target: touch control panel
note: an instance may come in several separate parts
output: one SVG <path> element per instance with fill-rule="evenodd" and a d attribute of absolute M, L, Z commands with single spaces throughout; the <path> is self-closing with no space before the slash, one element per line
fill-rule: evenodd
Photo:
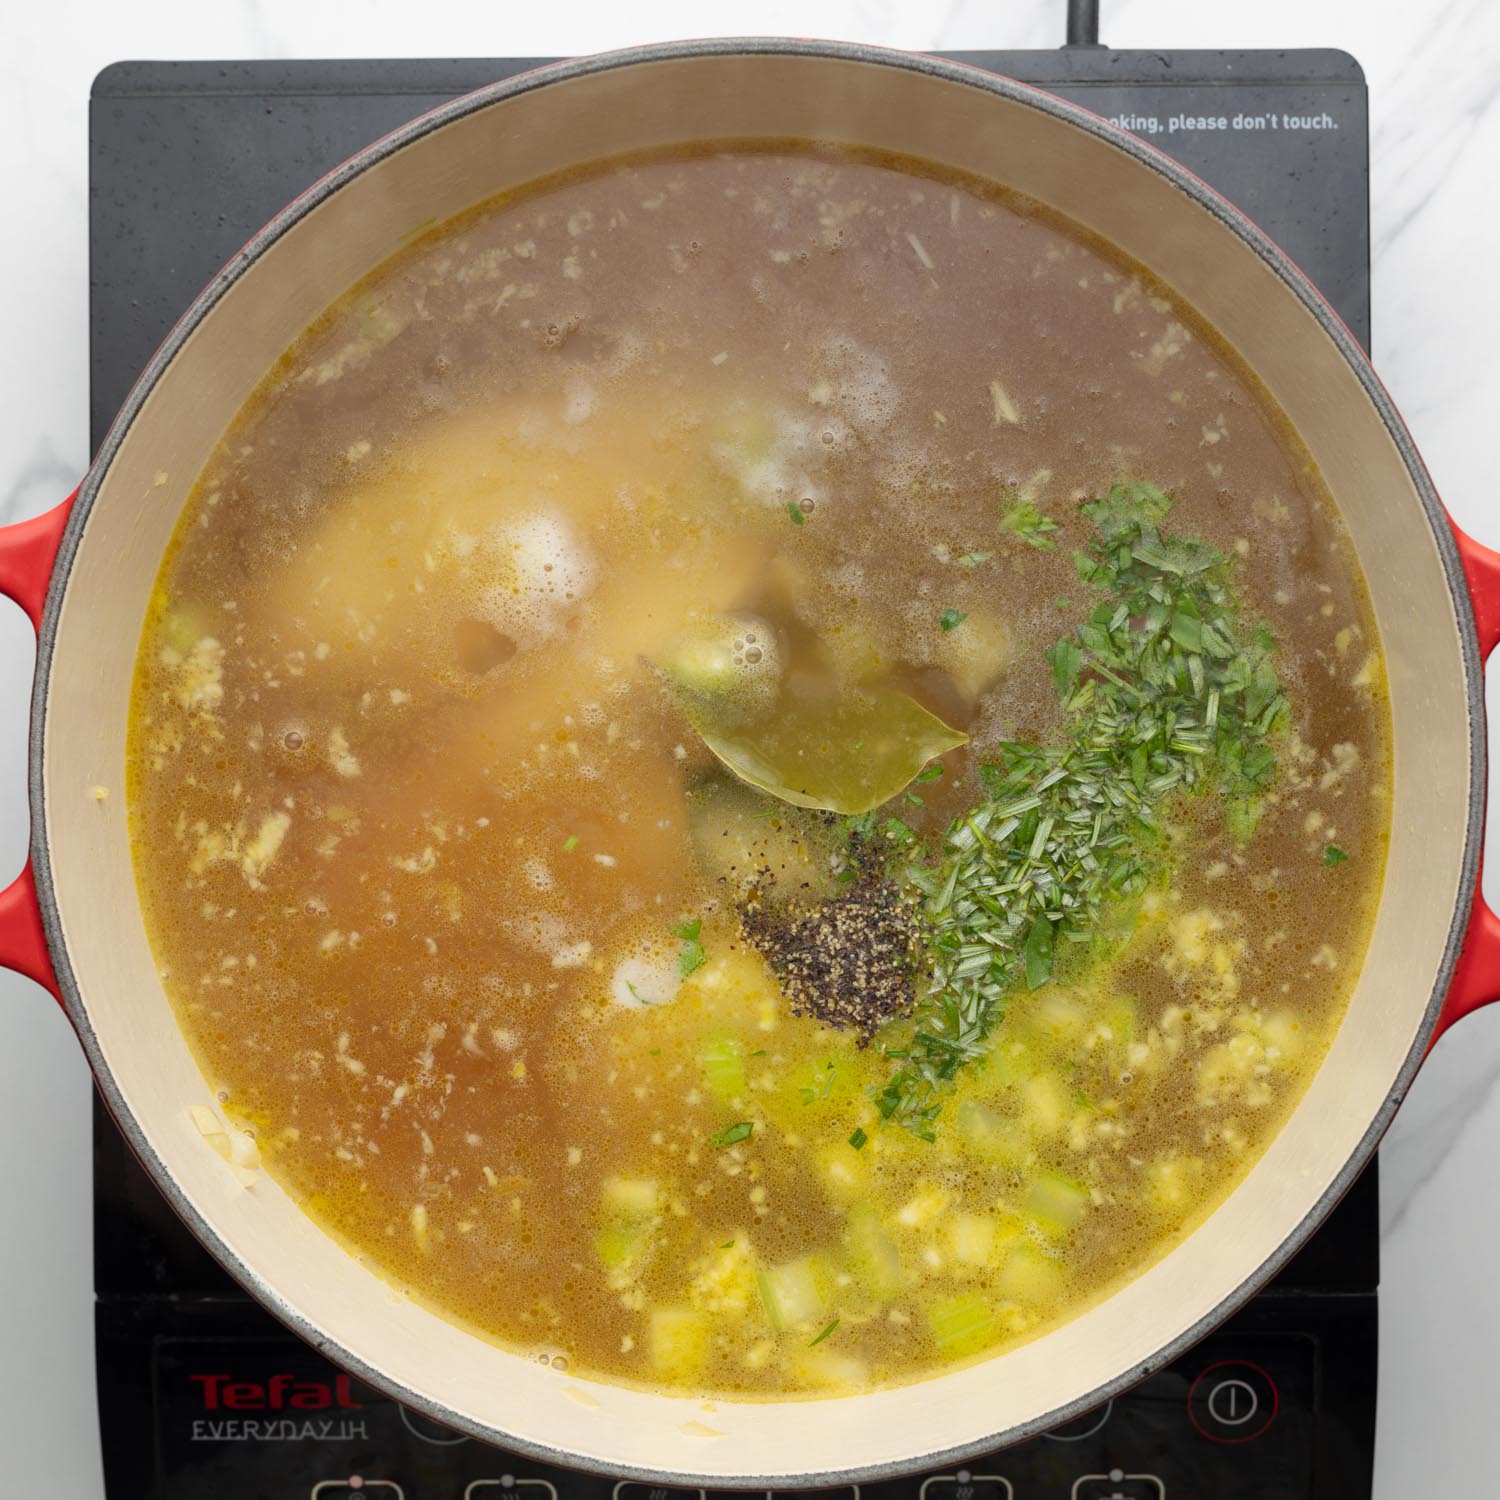
<path fill-rule="evenodd" d="M 237 1338 L 157 1337 L 151 1348 L 157 1466 L 155 1500 L 423 1500 L 721 1500 L 728 1492 L 587 1475 L 500 1452 L 410 1411 L 328 1364 L 311 1349 L 286 1335 Z M 1250 1500 L 1312 1493 L 1319 1368 L 1317 1340 L 1306 1333 L 1221 1333 L 1130 1392 L 1025 1444 L 933 1472 L 824 1489 L 824 1500 L 1213 1500 Z M 782 1491 L 750 1492 L 774 1500 Z"/>

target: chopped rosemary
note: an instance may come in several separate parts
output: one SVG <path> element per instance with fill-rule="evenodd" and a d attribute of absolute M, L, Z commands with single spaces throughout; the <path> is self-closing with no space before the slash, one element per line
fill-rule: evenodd
<path fill-rule="evenodd" d="M 1274 641 L 1264 627 L 1243 627 L 1230 583 L 1231 561 L 1205 542 L 1159 532 L 1172 501 L 1156 486 L 1140 483 L 1114 486 L 1105 497 L 1081 506 L 1096 533 L 1077 561 L 1079 576 L 1103 595 L 1088 617 L 1048 653 L 1056 688 L 1071 722 L 1061 745 L 1001 744 L 997 763 L 980 766 L 986 800 L 948 826 L 940 858 L 910 863 L 905 875 L 921 896 L 917 922 L 931 980 L 903 1036 L 899 1031 L 883 1050 L 897 1065 L 884 1087 L 871 1091 L 881 1115 L 929 1139 L 947 1087 L 961 1068 L 982 1055 L 1011 995 L 1050 982 L 1061 944 L 1084 941 L 1108 904 L 1141 892 L 1159 867 L 1163 804 L 1172 794 L 1219 791 L 1231 832 L 1245 838 L 1277 766 L 1270 740 L 1285 725 L 1288 709 L 1273 663 Z"/>
<path fill-rule="evenodd" d="M 950 632 L 958 627 L 967 617 L 967 612 L 952 608 L 947 608 L 942 611 L 939 618 L 939 624 L 943 631 Z"/>
<path fill-rule="evenodd" d="M 1336 846 L 1330 844 L 1325 847 L 1323 858 L 1324 865 L 1331 867 L 1341 864 L 1349 859 L 1348 853 Z"/>
<path fill-rule="evenodd" d="M 811 1340 L 808 1347 L 813 1347 L 819 1344 L 829 1337 L 837 1328 L 841 1320 L 836 1316 L 828 1323 L 818 1335 Z"/>
<path fill-rule="evenodd" d="M 753 1133 L 753 1121 L 740 1121 L 724 1127 L 708 1138 L 708 1145 L 715 1150 L 721 1150 L 747 1140 Z"/>
<path fill-rule="evenodd" d="M 1052 534 L 1059 530 L 1058 523 L 1040 511 L 1033 501 L 1016 496 L 1000 520 L 1001 529 L 1012 533 L 1029 545 L 1039 550 L 1054 550 L 1056 543 Z"/>

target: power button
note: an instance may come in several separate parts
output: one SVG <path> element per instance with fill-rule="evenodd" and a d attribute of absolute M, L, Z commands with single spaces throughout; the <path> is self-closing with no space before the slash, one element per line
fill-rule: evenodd
<path fill-rule="evenodd" d="M 1261 1436 L 1273 1424 L 1279 1409 L 1279 1392 L 1269 1374 L 1259 1366 L 1247 1361 L 1227 1360 L 1208 1365 L 1199 1375 L 1189 1390 L 1188 1413 L 1193 1425 L 1204 1437 L 1221 1444 L 1245 1443 Z"/>

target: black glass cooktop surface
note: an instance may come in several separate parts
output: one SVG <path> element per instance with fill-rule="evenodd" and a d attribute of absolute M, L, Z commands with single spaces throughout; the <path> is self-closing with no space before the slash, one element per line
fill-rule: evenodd
<path fill-rule="evenodd" d="M 438 1429 L 338 1371 L 248 1300 L 176 1221 L 96 1104 L 95 1159 L 98 1385 L 109 1500 L 480 1500 L 512 1494 L 522 1499 L 671 1500 L 678 1492 L 551 1469 Z M 1378 1196 L 1373 1167 L 1272 1287 L 1200 1346 L 1107 1407 L 1049 1435 L 959 1469 L 864 1487 L 872 1497 L 948 1500 L 1369 1500 L 1374 1442 Z M 539 61 L 504 60 L 115 64 L 96 80 L 90 115 L 91 431 L 96 446 L 138 371 L 201 286 L 282 205 L 336 163 L 421 111 Z M 1357 64 L 1339 51 L 1119 53 L 1103 49 L 958 54 L 965 61 L 1047 87 L 1133 130 L 1192 169 L 1261 224 L 1309 274 L 1362 343 L 1369 345 L 1368 144 L 1365 84 Z"/>

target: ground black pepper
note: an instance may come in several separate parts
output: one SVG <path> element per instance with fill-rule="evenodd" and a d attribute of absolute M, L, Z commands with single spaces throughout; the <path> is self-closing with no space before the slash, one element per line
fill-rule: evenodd
<path fill-rule="evenodd" d="M 908 900 L 896 885 L 881 876 L 865 873 L 841 894 L 795 913 L 769 904 L 755 890 L 741 907 L 741 919 L 746 935 L 767 960 L 778 978 L 795 1014 L 806 1015 L 836 1028 L 856 1031 L 863 1045 L 887 1022 L 911 1010 L 915 1002 L 913 970 L 916 929 Z"/>

